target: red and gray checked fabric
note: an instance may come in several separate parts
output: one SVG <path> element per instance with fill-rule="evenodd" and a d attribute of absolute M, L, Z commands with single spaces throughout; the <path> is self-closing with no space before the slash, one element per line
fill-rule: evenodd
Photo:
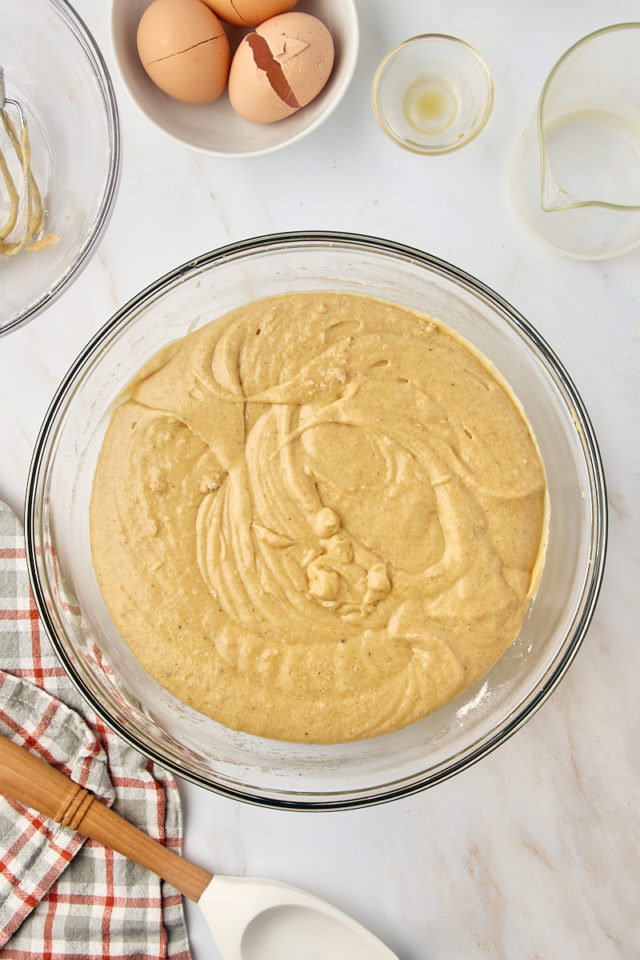
<path fill-rule="evenodd" d="M 0 795 L 0 957 L 4 960 L 120 960 L 157 960 L 191 960 L 181 897 L 172 887 L 118 854 Z M 174 780 L 115 735 L 84 702 L 62 669 L 40 624 L 29 585 L 22 528 L 10 509 L 0 502 L 0 732 L 40 756 L 95 793 L 128 820 L 175 851 L 181 848 L 182 827 L 179 795 Z"/>

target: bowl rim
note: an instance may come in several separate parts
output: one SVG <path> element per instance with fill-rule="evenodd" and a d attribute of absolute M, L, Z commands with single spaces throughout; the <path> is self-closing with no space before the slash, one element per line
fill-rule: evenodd
<path fill-rule="evenodd" d="M 569 374 L 543 337 L 510 303 L 483 282 L 445 260 L 396 241 L 356 233 L 320 230 L 273 233 L 239 241 L 208 251 L 176 267 L 149 284 L 114 313 L 85 346 L 64 376 L 49 406 L 36 439 L 27 481 L 25 504 L 25 534 L 27 566 L 36 607 L 57 656 L 81 695 L 110 727 L 130 745 L 177 776 L 226 797 L 259 806 L 302 811 L 330 811 L 371 806 L 412 795 L 464 771 L 506 741 L 528 721 L 553 692 L 575 658 L 591 622 L 603 580 L 608 540 L 608 514 L 605 475 L 598 443 L 587 410 Z M 280 790 L 277 796 L 264 796 L 265 788 L 251 786 L 252 794 L 219 778 L 215 783 L 195 771 L 184 770 L 180 764 L 149 746 L 123 725 L 83 684 L 73 658 L 58 637 L 39 576 L 40 549 L 37 527 L 40 480 L 49 462 L 48 441 L 61 413 L 66 410 L 69 392 L 99 346 L 126 323 L 127 317 L 169 285 L 189 274 L 240 256 L 303 244 L 359 248 L 406 259 L 423 266 L 456 283 L 498 310 L 535 346 L 538 359 L 546 367 L 571 414 L 585 459 L 593 502 L 590 560 L 573 622 L 571 639 L 536 691 L 530 691 L 499 730 L 491 730 L 462 753 L 448 758 L 443 769 L 423 770 L 375 788 L 360 788 L 320 794 Z"/>
<path fill-rule="evenodd" d="M 103 234 L 112 214 L 121 172 L 121 142 L 118 106 L 107 63 L 93 35 L 85 22 L 67 0 L 48 0 L 83 51 L 93 71 L 104 105 L 104 113 L 108 130 L 108 148 L 110 155 L 106 181 L 99 209 L 92 228 L 80 246 L 72 262 L 52 285 L 8 323 L 0 326 L 0 337 L 16 327 L 33 319 L 46 307 L 52 304 L 78 275 Z"/>
<path fill-rule="evenodd" d="M 360 39 L 359 20 L 355 0 L 340 0 L 350 20 L 348 54 L 346 70 L 339 86 L 324 110 L 304 127 L 283 141 L 269 146 L 246 150 L 219 150 L 195 144 L 168 129 L 151 116 L 144 106 L 134 94 L 125 78 L 121 62 L 121 56 L 115 36 L 115 12 L 118 0 L 111 0 L 110 27 L 110 41 L 114 60 L 117 66 L 120 79 L 130 101 L 139 112 L 152 127 L 175 143 L 201 154 L 222 159 L 249 159 L 270 154 L 290 146 L 312 133 L 335 111 L 344 98 L 353 78 L 358 59 Z"/>

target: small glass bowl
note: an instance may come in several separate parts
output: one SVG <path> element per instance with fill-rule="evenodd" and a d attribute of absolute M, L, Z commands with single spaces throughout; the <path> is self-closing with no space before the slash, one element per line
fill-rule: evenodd
<path fill-rule="evenodd" d="M 391 50 L 378 65 L 372 85 L 372 105 L 378 123 L 387 136 L 404 149 L 420 154 L 442 154 L 458 149 L 473 139 L 486 124 L 493 106 L 493 81 L 487 64 L 469 44 L 455 37 L 439 34 L 427 34 L 408 39 Z"/>
<path fill-rule="evenodd" d="M 7 98 L 18 102 L 26 115 L 30 142 L 32 169 L 45 206 L 45 231 L 61 238 L 53 246 L 36 252 L 23 250 L 13 256 L 0 255 L 2 294 L 0 301 L 0 335 L 33 318 L 59 294 L 86 263 L 108 221 L 117 190 L 120 162 L 120 139 L 117 106 L 107 66 L 91 33 L 66 0 L 0 0 L 0 63 L 4 69 Z M 14 177 L 20 171 L 8 141 L 1 132 L 2 147 Z M 0 177 L 0 227 L 6 220 L 8 209 L 7 195 Z M 15 124 L 19 115 L 12 106 L 11 117 Z"/>
<path fill-rule="evenodd" d="M 69 676 L 105 722 L 139 750 L 182 777 L 227 796 L 268 806 L 302 810 L 327 810 L 363 806 L 393 799 L 429 787 L 463 770 L 502 743 L 534 713 L 560 681 L 579 648 L 593 614 L 605 563 L 607 517 L 605 481 L 597 443 L 584 406 L 566 371 L 535 329 L 499 295 L 461 270 L 416 249 L 374 237 L 322 232 L 279 234 L 242 241 L 198 257 L 158 279 L 119 310 L 92 339 L 67 373 L 46 415 L 36 446 L 28 484 L 25 526 L 29 569 L 36 603 L 45 628 Z M 355 742 L 327 745 L 279 742 L 237 732 L 198 713 L 171 695 L 145 672 L 121 638 L 105 606 L 92 566 L 88 513 L 95 463 L 114 405 L 128 382 L 159 348 L 250 300 L 288 292 L 336 290 L 381 298 L 432 315 L 453 326 L 496 366 L 517 392 L 537 438 L 547 474 L 550 508 L 549 542 L 541 582 L 518 637 L 485 677 L 437 712 L 392 734 Z"/>

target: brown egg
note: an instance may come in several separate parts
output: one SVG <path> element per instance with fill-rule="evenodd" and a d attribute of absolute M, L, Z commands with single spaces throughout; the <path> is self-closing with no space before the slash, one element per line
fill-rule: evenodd
<path fill-rule="evenodd" d="M 290 10 L 295 6 L 297 0 L 203 0 L 217 16 L 226 22 L 240 26 L 257 25 L 275 16 Z"/>
<path fill-rule="evenodd" d="M 190 104 L 204 104 L 216 99 L 225 88 L 229 71 L 230 51 L 228 40 L 222 25 L 214 13 L 198 0 L 155 0 L 144 12 L 139 24 L 137 35 L 138 52 L 144 69 L 158 87 L 173 98 Z"/>
<path fill-rule="evenodd" d="M 242 40 L 233 58 L 230 71 L 228 91 L 232 107 L 242 118 L 260 123 L 270 123 L 290 115 L 310 102 L 324 87 L 332 70 L 334 55 L 334 45 L 329 31 L 321 21 L 311 15 L 293 12 L 277 16 L 261 24 Z"/>

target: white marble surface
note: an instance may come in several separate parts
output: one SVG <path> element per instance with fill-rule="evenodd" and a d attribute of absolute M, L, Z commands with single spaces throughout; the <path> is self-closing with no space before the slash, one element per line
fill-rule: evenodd
<path fill-rule="evenodd" d="M 611 523 L 607 570 L 596 615 L 578 657 L 553 696 L 517 735 L 470 770 L 424 793 L 379 807 L 346 813 L 304 814 L 256 809 L 181 783 L 186 825 L 185 853 L 223 872 L 272 876 L 301 886 L 335 902 L 388 941 L 401 960 L 535 960 L 634 960 L 639 954 L 639 723 L 638 372 L 640 348 L 640 250 L 606 263 L 575 263 L 552 254 L 526 233 L 513 214 L 505 185 L 510 154 L 552 63 L 577 38 L 607 23 L 639 18 L 640 8 L 634 0 L 538 0 L 534 3 L 463 0 L 357 0 L 362 30 L 360 59 L 352 85 L 340 108 L 318 132 L 283 153 L 247 161 L 223 161 L 192 153 L 166 140 L 136 113 L 120 83 L 109 46 L 107 2 L 76 0 L 76 7 L 94 33 L 111 66 L 121 113 L 124 164 L 117 207 L 97 253 L 71 288 L 44 315 L 0 340 L 0 493 L 21 515 L 29 462 L 38 427 L 59 380 L 82 346 L 113 312 L 143 285 L 191 256 L 233 240 L 284 229 L 326 228 L 375 234 L 412 244 L 453 262 L 495 288 L 525 314 L 551 344 L 572 375 L 594 422 L 606 468 Z M 453 155 L 425 159 L 399 150 L 378 131 L 368 102 L 374 65 L 393 44 L 416 33 L 451 32 L 471 42 L 486 57 L 494 76 L 497 100 L 487 127 L 476 141 Z M 195 960 L 218 957 L 194 908 L 188 914 Z"/>

